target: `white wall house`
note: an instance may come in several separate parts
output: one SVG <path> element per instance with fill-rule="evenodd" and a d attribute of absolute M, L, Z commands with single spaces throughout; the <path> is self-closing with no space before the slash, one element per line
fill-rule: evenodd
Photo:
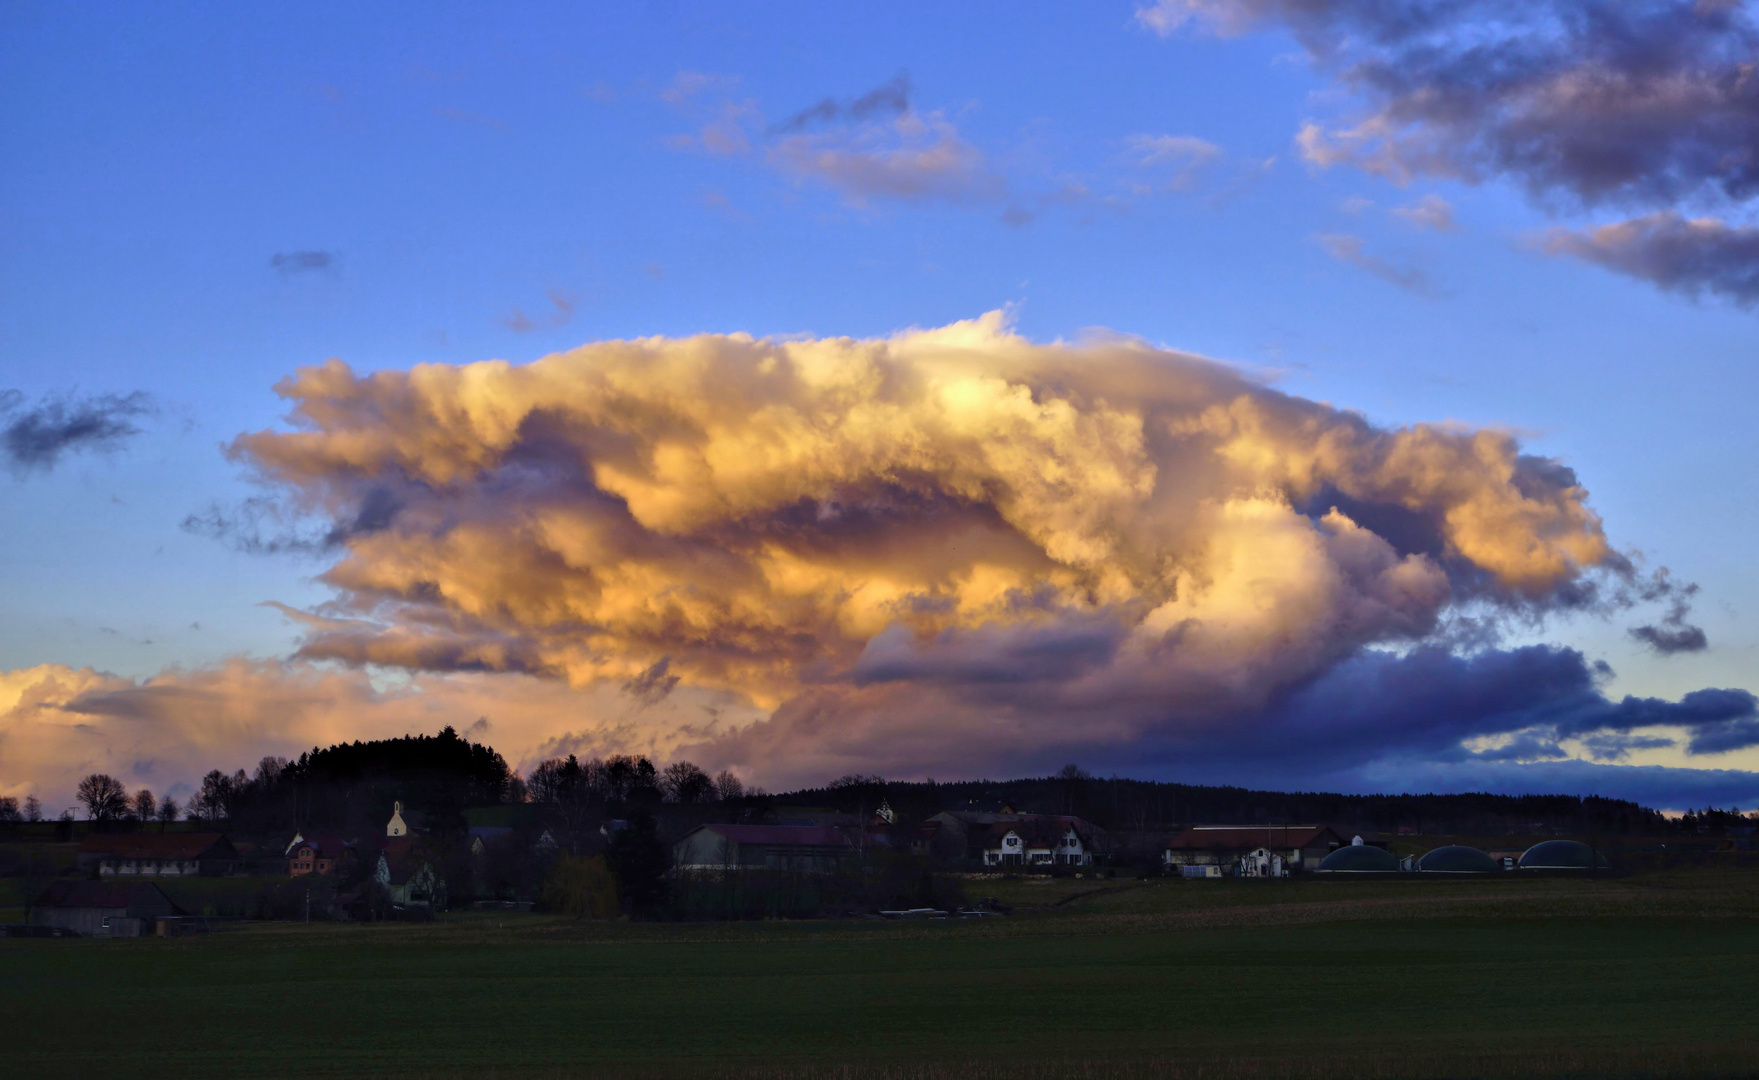
<path fill-rule="evenodd" d="M 1093 854 L 1084 843 L 1075 827 L 1065 821 L 1056 820 L 1052 827 L 1033 827 L 1043 822 L 997 823 L 990 844 L 983 849 L 982 859 L 985 866 L 1084 866 L 1092 864 Z"/>

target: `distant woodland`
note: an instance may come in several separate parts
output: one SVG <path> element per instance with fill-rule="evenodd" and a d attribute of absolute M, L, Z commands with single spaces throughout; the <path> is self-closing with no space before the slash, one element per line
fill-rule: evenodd
<path fill-rule="evenodd" d="M 729 771 L 713 776 L 684 760 L 659 767 L 643 757 L 545 760 L 522 778 L 492 746 L 472 742 L 449 727 L 438 734 L 316 747 L 296 759 L 265 758 L 253 772 L 212 770 L 181 811 L 186 816 L 248 834 L 268 835 L 300 829 L 362 834 L 380 828 L 395 800 L 419 814 L 422 831 L 438 836 L 466 830 L 466 809 L 499 806 L 518 808 L 518 820 L 622 817 L 637 811 L 684 813 L 691 820 L 766 820 L 816 809 L 866 819 L 885 804 L 901 828 L 944 810 L 1011 810 L 1080 816 L 1118 836 L 1159 833 L 1192 824 L 1329 824 L 1360 830 L 1462 835 L 1531 834 L 1664 835 L 1752 823 L 1737 812 L 1708 808 L 1678 820 L 1628 800 L 1573 795 L 1425 794 L 1358 795 L 1321 792 L 1288 792 L 1097 777 L 1072 764 L 1051 776 L 1002 780 L 909 782 L 862 775 L 843 776 L 822 787 L 771 794 L 747 786 Z M 88 805 L 91 818 L 125 827 L 143 801 L 114 785 L 114 797 Z"/>

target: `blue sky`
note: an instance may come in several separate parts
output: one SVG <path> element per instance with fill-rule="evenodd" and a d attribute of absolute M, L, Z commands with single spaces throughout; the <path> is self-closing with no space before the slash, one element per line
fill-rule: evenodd
<path fill-rule="evenodd" d="M 23 404 L 144 390 L 155 404 L 137 436 L 0 478 L 0 670 L 87 665 L 123 678 L 294 652 L 306 630 L 263 601 L 310 609 L 332 597 L 327 556 L 248 554 L 184 523 L 262 493 L 221 448 L 239 433 L 274 427 L 287 408 L 272 388 L 298 368 L 337 356 L 358 373 L 499 358 L 517 363 L 603 339 L 741 332 L 763 337 L 878 337 L 1007 310 L 1014 332 L 1034 342 L 1087 339 L 1102 329 L 1227 362 L 1287 393 L 1356 411 L 1383 428 L 1423 422 L 1504 429 L 1576 470 L 1611 544 L 1700 587 L 1690 614 L 1710 647 L 1660 656 L 1626 633 L 1638 615 L 1555 612 L 1509 628 L 1507 644 L 1547 641 L 1611 664 L 1607 693 L 1672 698 L 1701 687 L 1754 688 L 1759 586 L 1749 552 L 1759 514 L 1754 312 L 1712 288 L 1696 298 L 1544 248 L 1546 229 L 1588 230 L 1631 213 L 1533 188 L 1519 173 L 1384 175 L 1303 155 L 1297 132 L 1360 111 L 1364 95 L 1274 17 L 1223 35 L 1197 20 L 1160 34 L 1130 3 L 1043 6 L 650 3 L 583 9 L 573 5 L 243 8 L 230 5 L 8 6 L 0 16 L 0 113 L 9 167 L 0 174 L 0 378 Z M 969 155 L 957 177 L 899 189 L 801 165 L 786 149 L 797 134 L 813 152 L 860 154 L 863 140 L 899 137 L 854 104 L 893 84 L 932 143 Z M 789 119 L 829 100 L 828 123 Z"/>

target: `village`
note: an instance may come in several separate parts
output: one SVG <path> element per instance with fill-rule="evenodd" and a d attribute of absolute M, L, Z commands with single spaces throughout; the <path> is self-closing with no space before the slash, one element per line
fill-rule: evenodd
<path fill-rule="evenodd" d="M 426 810 L 394 799 L 379 829 L 356 833 L 297 828 L 289 838 L 243 839 L 198 821 L 171 826 L 122 821 L 79 838 L 72 862 L 27 898 L 23 920 L 4 929 L 13 936 L 168 936 L 209 931 L 241 919 L 347 921 L 428 920 L 450 911 L 567 911 L 590 916 L 976 918 L 1006 913 L 1006 905 L 983 895 L 985 884 L 1003 878 L 1173 879 L 1449 880 L 1541 875 L 1605 875 L 1616 871 L 1608 856 L 1578 839 L 1541 837 L 1484 848 L 1322 824 L 1195 824 L 1160 832 L 1113 832 L 1077 815 L 1026 811 L 1005 800 L 976 800 L 911 821 L 902 820 L 876 784 L 877 804 L 863 813 L 822 806 L 755 805 L 743 799 L 704 803 L 663 801 L 636 809 L 519 803 L 465 809 L 463 831 L 443 833 Z M 1737 825 L 1695 847 L 1732 854 L 1752 850 L 1753 827 Z M 605 899 L 596 905 L 576 894 L 596 889 Z"/>

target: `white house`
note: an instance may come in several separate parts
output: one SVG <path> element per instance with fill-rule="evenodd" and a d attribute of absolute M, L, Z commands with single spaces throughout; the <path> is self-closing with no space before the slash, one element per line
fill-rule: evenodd
<path fill-rule="evenodd" d="M 1042 815 L 1016 815 L 1017 820 L 996 822 L 991 825 L 981 848 L 983 866 L 1087 866 L 1093 863 L 1093 852 L 1082 836 L 1075 819 Z"/>
<path fill-rule="evenodd" d="M 425 906 L 437 911 L 444 911 L 448 902 L 446 884 L 432 864 L 416 850 L 414 838 L 405 836 L 389 840 L 380 852 L 374 875 L 375 880 L 387 889 L 393 903 L 405 906 Z"/>
<path fill-rule="evenodd" d="M 1239 863 L 1239 874 L 1244 877 L 1265 878 L 1289 876 L 1283 856 L 1265 847 L 1260 847 L 1241 856 Z"/>

